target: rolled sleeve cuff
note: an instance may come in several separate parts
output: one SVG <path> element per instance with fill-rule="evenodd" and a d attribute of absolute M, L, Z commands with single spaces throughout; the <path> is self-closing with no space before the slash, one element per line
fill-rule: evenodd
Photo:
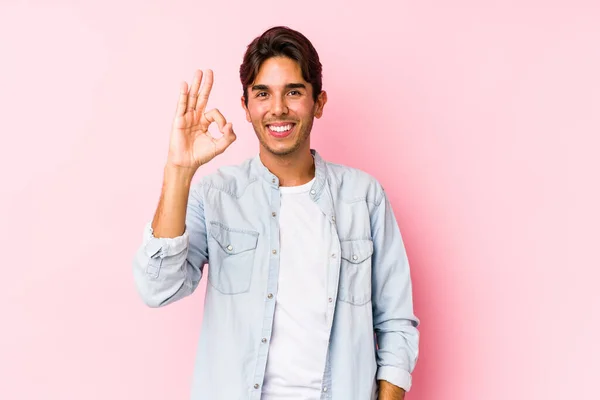
<path fill-rule="evenodd" d="M 412 378 L 411 374 L 407 371 L 403 369 L 391 366 L 379 366 L 377 373 L 377 380 L 384 380 L 390 382 L 390 383 L 403 389 L 407 392 L 410 390 L 412 383 Z"/>
<path fill-rule="evenodd" d="M 189 235 L 186 229 L 182 235 L 174 238 L 158 238 L 154 237 L 151 222 L 148 222 L 145 227 L 143 240 L 144 244 L 144 248 L 147 256 L 151 258 L 158 257 L 162 258 L 179 254 L 187 248 L 189 241 Z"/>

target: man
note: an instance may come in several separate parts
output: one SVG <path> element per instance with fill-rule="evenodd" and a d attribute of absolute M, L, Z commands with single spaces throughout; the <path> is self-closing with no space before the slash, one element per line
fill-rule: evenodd
<path fill-rule="evenodd" d="M 409 267 L 402 239 L 391 206 L 379 182 L 362 171 L 324 161 L 309 145 L 313 119 L 321 117 L 328 97 L 322 89 L 321 65 L 316 50 L 305 36 L 286 27 L 274 27 L 249 44 L 239 72 L 244 92 L 240 102 L 260 141 L 259 155 L 236 166 L 224 167 L 192 184 L 192 178 L 199 168 L 226 150 L 236 138 L 232 126 L 217 109 L 205 111 L 213 80 L 212 72 L 196 72 L 190 88 L 183 82 L 172 129 L 161 197 L 153 221 L 146 226 L 144 240 L 134 260 L 135 283 L 144 301 L 151 307 L 164 306 L 193 293 L 209 263 L 203 321 L 192 391 L 192 400 L 282 399 L 399 400 L 410 387 L 418 352 L 418 319 L 414 316 Z M 215 140 L 207 129 L 214 121 L 223 135 Z"/>

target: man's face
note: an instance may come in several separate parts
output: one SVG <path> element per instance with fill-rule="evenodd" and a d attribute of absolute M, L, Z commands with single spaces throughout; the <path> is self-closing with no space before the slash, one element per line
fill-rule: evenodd
<path fill-rule="evenodd" d="M 283 156 L 291 154 L 297 151 L 310 148 L 309 136 L 311 131 L 314 117 L 320 118 L 326 101 L 326 94 L 323 90 L 315 103 L 313 99 L 312 85 L 304 80 L 299 65 L 293 60 L 286 57 L 272 57 L 263 62 L 253 84 L 248 87 L 248 102 L 247 107 L 242 96 L 242 105 L 246 112 L 246 118 L 252 125 L 263 148 L 274 155 Z"/>

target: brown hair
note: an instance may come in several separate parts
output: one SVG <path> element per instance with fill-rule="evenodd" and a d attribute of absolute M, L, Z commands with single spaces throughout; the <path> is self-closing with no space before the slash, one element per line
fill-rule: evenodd
<path fill-rule="evenodd" d="M 317 51 L 312 44 L 304 35 L 299 32 L 284 26 L 278 26 L 269 29 L 260 36 L 254 39 L 248 46 L 243 58 L 243 62 L 240 67 L 240 78 L 243 88 L 243 92 L 244 100 L 247 106 L 248 100 L 248 86 L 253 83 L 263 62 L 270 58 L 279 56 L 290 58 L 298 63 L 302 72 L 303 79 L 312 85 L 313 91 L 313 99 L 315 102 L 322 89 L 322 68 Z"/>

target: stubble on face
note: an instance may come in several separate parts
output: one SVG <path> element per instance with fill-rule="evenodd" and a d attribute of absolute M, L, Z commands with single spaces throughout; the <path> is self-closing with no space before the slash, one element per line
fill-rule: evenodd
<path fill-rule="evenodd" d="M 312 118 L 308 123 L 300 124 L 297 120 L 296 125 L 299 129 L 298 133 L 294 134 L 295 138 L 293 144 L 285 148 L 277 149 L 271 146 L 265 138 L 265 135 L 270 135 L 266 130 L 265 124 L 261 123 L 252 122 L 253 128 L 259 141 L 263 148 L 272 154 L 281 157 L 289 155 L 294 153 L 300 149 L 305 142 L 309 141 L 313 123 Z"/>

